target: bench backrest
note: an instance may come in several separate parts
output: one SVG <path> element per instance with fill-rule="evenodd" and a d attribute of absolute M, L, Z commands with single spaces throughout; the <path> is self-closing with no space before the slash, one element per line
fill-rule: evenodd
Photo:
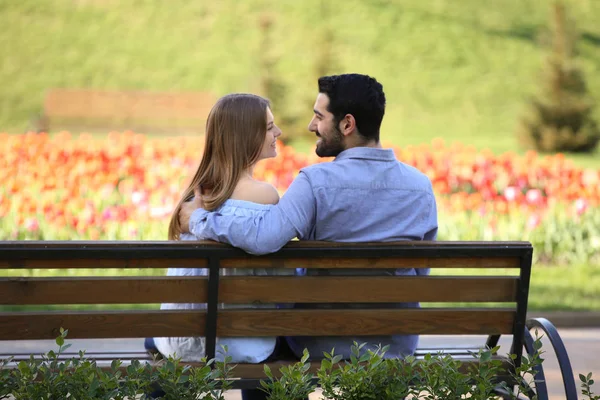
<path fill-rule="evenodd" d="M 360 243 L 291 242 L 277 253 L 264 256 L 252 256 L 229 246 L 212 242 L 21 242 L 0 242 L 0 269 L 10 269 L 0 280 L 0 304 L 7 306 L 58 305 L 189 303 L 207 303 L 207 310 L 126 310 L 8 311 L 6 306 L 0 314 L 0 340 L 35 339 L 51 339 L 58 336 L 60 326 L 69 329 L 69 338 L 111 338 L 161 336 L 206 336 L 208 357 L 214 356 L 216 337 L 297 335 L 326 336 L 413 334 L 513 334 L 513 349 L 520 355 L 525 324 L 531 267 L 532 246 L 527 242 L 428 242 Z M 483 272 L 460 276 L 223 276 L 219 273 L 222 268 L 390 269 L 412 268 L 453 269 L 474 268 Z M 102 271 L 107 268 L 134 269 L 136 268 L 208 268 L 208 277 L 188 277 L 147 276 L 23 277 L 22 269 L 52 269 L 83 268 Z M 448 303 L 441 306 L 407 309 L 368 309 L 219 309 L 218 304 L 293 303 L 390 303 L 418 302 Z M 484 271 L 491 268 L 509 268 L 513 275 L 491 276 Z"/>
<path fill-rule="evenodd" d="M 68 89 L 56 88 L 48 91 L 45 98 L 43 116 L 39 130 L 53 130 L 71 128 L 129 129 L 144 132 L 158 132 L 162 131 L 175 132 L 189 131 L 194 132 L 204 132 L 205 123 L 210 110 L 216 101 L 215 95 L 207 92 L 192 92 L 182 93 L 80 89 Z"/>

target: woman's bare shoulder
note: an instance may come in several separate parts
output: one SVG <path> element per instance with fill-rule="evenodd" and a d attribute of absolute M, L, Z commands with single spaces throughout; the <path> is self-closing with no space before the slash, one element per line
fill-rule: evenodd
<path fill-rule="evenodd" d="M 230 199 L 242 200 L 262 204 L 277 204 L 279 201 L 279 195 L 274 186 L 266 182 L 251 180 L 245 180 L 239 182 Z"/>

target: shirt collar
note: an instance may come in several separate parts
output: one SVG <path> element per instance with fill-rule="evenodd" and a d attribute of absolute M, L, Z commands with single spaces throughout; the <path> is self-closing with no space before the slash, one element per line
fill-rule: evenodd
<path fill-rule="evenodd" d="M 342 151 L 333 161 L 338 161 L 346 159 L 366 159 L 380 161 L 396 161 L 395 155 L 392 149 L 388 149 L 365 147 L 355 147 Z"/>

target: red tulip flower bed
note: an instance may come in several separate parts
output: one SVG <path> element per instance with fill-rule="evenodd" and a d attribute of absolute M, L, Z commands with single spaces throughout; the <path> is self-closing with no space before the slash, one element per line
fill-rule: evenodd
<path fill-rule="evenodd" d="M 101 140 L 85 134 L 75 136 L 65 133 L 49 136 L 44 134 L 0 135 L 0 240 L 40 239 L 51 240 L 81 239 L 108 240 L 166 239 L 168 221 L 186 183 L 197 167 L 202 153 L 203 139 L 198 137 L 154 138 L 127 132 L 109 134 Z M 600 170 L 578 168 L 563 155 L 543 156 L 530 152 L 522 156 L 508 153 L 497 155 L 458 144 L 448 145 L 436 140 L 433 144 L 394 148 L 398 159 L 416 167 L 430 177 L 438 200 L 439 216 L 439 240 L 531 240 L 536 248 L 536 256 L 539 261 L 557 263 L 583 262 L 590 263 L 600 262 Z M 301 167 L 327 160 L 297 152 L 289 146 L 280 146 L 278 157 L 260 162 L 255 170 L 255 178 L 271 182 L 283 194 Z"/>

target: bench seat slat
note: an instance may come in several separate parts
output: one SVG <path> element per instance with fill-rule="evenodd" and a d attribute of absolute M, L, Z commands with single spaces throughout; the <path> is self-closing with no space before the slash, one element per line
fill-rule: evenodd
<path fill-rule="evenodd" d="M 237 364 L 233 372 L 234 377 L 250 379 L 265 379 L 263 364 Z M 479 362 L 471 356 L 452 356 L 464 363 L 458 368 L 461 372 L 466 373 L 472 364 L 476 364 Z M 270 368 L 274 376 L 280 377 L 281 375 L 280 369 L 293 363 L 286 361 L 278 361 L 274 362 L 266 363 Z M 497 355 L 492 357 L 492 359 L 502 361 L 501 371 L 508 371 L 511 367 L 509 362 L 506 357 Z M 316 374 L 321 365 L 320 361 L 313 361 L 310 366 L 309 371 Z M 422 359 L 422 355 L 417 358 Z"/>
<path fill-rule="evenodd" d="M 220 268 L 322 268 L 326 269 L 395 268 L 519 268 L 519 257 L 466 257 L 444 258 L 411 258 L 405 257 L 371 258 L 295 258 L 283 259 L 272 257 L 243 257 L 222 259 Z M 203 258 L 180 259 L 174 258 L 167 258 L 131 259 L 121 258 L 115 259 L 107 258 L 87 259 L 83 258 L 63 259 L 24 259 L 8 259 L 0 260 L 0 269 L 40 269 L 123 268 L 203 268 L 207 267 L 207 260 Z"/>
<path fill-rule="evenodd" d="M 217 325 L 217 334 L 223 337 L 307 335 L 308 336 L 334 336 L 416 334 L 503 334 L 512 332 L 515 310 L 509 308 L 487 309 L 385 309 L 351 310 L 346 309 L 310 310 L 220 310 Z M 205 311 L 153 311 L 78 312 L 17 312 L 0 314 L 0 340 L 37 339 L 52 339 L 58 336 L 60 326 L 69 330 L 69 338 L 116 338 L 158 336 L 203 336 L 205 331 Z"/>
<path fill-rule="evenodd" d="M 348 303 L 359 302 L 363 303 L 410 302 L 515 302 L 519 277 L 499 277 L 429 276 L 425 277 L 411 276 L 356 276 L 353 277 L 222 277 L 219 296 L 220 302 L 242 304 L 258 302 L 271 303 L 275 302 L 284 303 Z"/>
<path fill-rule="evenodd" d="M 203 335 L 204 331 L 206 315 L 205 311 L 153 311 L 118 311 L 108 312 L 104 311 L 68 312 L 61 311 L 31 312 L 16 312 L 0 314 L 0 340 L 17 340 L 54 339 L 58 336 L 60 327 L 70 330 L 67 336 L 71 339 L 118 338 L 176 336 L 186 336 Z"/>
<path fill-rule="evenodd" d="M 448 277 L 385 276 L 355 277 L 273 277 L 237 276 L 222 278 L 219 297 L 220 302 L 232 304 L 275 303 L 286 303 L 301 302 L 305 303 L 378 302 L 515 302 L 519 277 L 466 277 L 462 276 Z M 0 278 L 0 305 L 91 304 L 198 303 L 207 303 L 207 277 L 166 277 L 98 277 Z"/>
<path fill-rule="evenodd" d="M 281 376 L 280 368 L 286 367 L 295 363 L 296 361 L 281 360 L 279 361 L 255 364 L 234 363 L 235 367 L 232 372 L 233 379 L 265 379 L 264 369 L 264 365 L 269 366 L 275 378 Z M 478 364 L 478 360 L 474 359 L 471 355 L 453 355 L 454 359 L 461 361 L 460 372 L 467 373 L 472 366 Z M 512 367 L 507 357 L 499 355 L 494 355 L 491 360 L 497 360 L 501 362 L 500 371 L 509 371 Z M 104 359 L 97 359 L 97 364 L 99 368 L 106 371 L 111 370 L 111 360 L 116 358 L 108 358 Z M 310 361 L 310 367 L 308 371 L 311 373 L 316 374 L 322 364 L 319 360 Z M 127 374 L 126 367 L 136 358 L 128 359 L 120 358 L 124 362 L 119 369 L 123 375 Z M 191 362 L 182 364 L 194 367 L 201 367 L 205 364 Z M 7 365 L 7 368 L 17 368 L 17 359 Z M 418 355 L 416 359 L 422 360 L 424 355 Z M 234 388 L 239 387 L 234 380 Z M 149 358 L 148 360 L 139 360 L 144 361 L 150 362 Z"/>
<path fill-rule="evenodd" d="M 165 277 L 90 277 L 82 278 L 78 277 L 44 278 L 0 278 L 0 292 L 5 294 L 0 300 L 0 304 L 9 305 L 90 304 L 114 304 L 183 303 L 207 303 L 207 277 Z"/>
<path fill-rule="evenodd" d="M 147 351 L 85 351 L 85 357 L 91 360 L 101 361 L 118 359 L 123 360 L 138 360 L 151 361 L 152 358 Z M 439 352 L 452 355 L 454 357 L 471 357 L 471 352 L 477 353 L 481 348 L 470 347 L 460 348 L 446 348 L 442 346 L 435 348 L 430 348 L 417 349 L 414 355 L 417 357 L 422 357 L 426 354 L 436 354 Z M 30 360 L 31 353 L 16 353 L 4 354 L 0 352 L 0 361 L 12 357 L 13 361 Z M 78 358 L 80 353 L 67 350 L 58 356 L 59 359 L 63 359 Z M 40 354 L 33 354 L 35 359 L 41 359 Z"/>
<path fill-rule="evenodd" d="M 312 310 L 261 310 L 225 311 L 220 313 L 217 323 L 219 336 L 308 336 L 342 336 L 410 334 L 504 334 L 512 332 L 515 310 L 508 308 L 486 309 L 432 309 L 374 309 L 352 310 L 344 309 Z"/>

